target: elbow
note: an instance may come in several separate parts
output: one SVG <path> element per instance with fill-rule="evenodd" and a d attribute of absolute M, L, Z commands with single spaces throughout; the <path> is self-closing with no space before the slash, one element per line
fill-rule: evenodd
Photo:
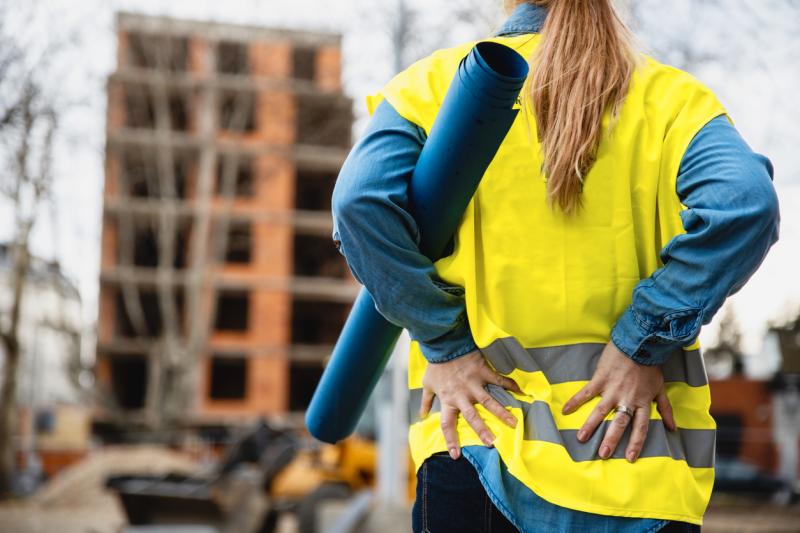
<path fill-rule="evenodd" d="M 369 196 L 366 191 L 353 186 L 349 178 L 340 173 L 331 197 L 331 211 L 333 227 L 332 232 L 332 241 L 339 253 L 343 256 L 354 279 L 364 285 L 360 273 L 363 273 L 365 250 L 369 243 L 368 237 L 370 220 L 368 214 Z"/>
<path fill-rule="evenodd" d="M 777 231 L 780 221 L 780 207 L 777 193 L 771 181 L 770 182 L 765 195 L 768 198 L 765 202 L 766 210 L 765 208 L 765 213 L 773 223 Z"/>
<path fill-rule="evenodd" d="M 759 184 L 759 186 L 753 188 L 751 197 L 753 204 L 753 211 L 757 224 L 763 228 L 764 233 L 769 235 L 770 245 L 775 243 L 778 239 L 779 234 L 780 216 L 780 209 L 779 202 L 776 191 L 770 180 L 764 179 Z"/>
<path fill-rule="evenodd" d="M 347 231 L 349 222 L 345 219 L 347 211 L 345 207 L 346 203 L 346 199 L 343 193 L 342 180 L 337 179 L 331 198 L 331 207 L 332 229 L 331 238 L 333 244 L 337 250 L 346 260 L 347 256 L 345 251 L 345 247 L 342 242 L 343 236 Z"/>
<path fill-rule="evenodd" d="M 340 176 L 335 185 L 331 198 L 331 213 L 334 220 L 343 231 L 341 233 L 348 233 L 348 230 L 353 228 L 354 224 L 358 223 L 358 213 L 365 211 L 365 205 L 369 203 L 369 196 L 366 190 L 359 191 L 347 177 L 340 174 Z"/>
<path fill-rule="evenodd" d="M 347 206 L 350 201 L 350 196 L 346 190 L 342 185 L 342 179 L 337 180 L 337 181 L 332 194 L 331 201 L 331 213 L 334 220 L 338 222 L 346 216 L 347 210 Z"/>
<path fill-rule="evenodd" d="M 344 189 L 335 190 L 331 200 L 331 211 L 333 226 L 332 240 L 341 255 L 350 260 L 350 252 L 356 245 L 353 241 L 357 238 L 362 239 L 366 230 L 365 225 L 369 223 L 364 215 L 365 197 Z"/>
<path fill-rule="evenodd" d="M 758 154 L 752 154 L 756 157 L 748 158 L 740 163 L 740 174 L 744 179 L 739 180 L 737 199 L 736 203 L 742 205 L 743 222 L 753 230 L 771 245 L 777 242 L 780 219 L 780 209 L 778 197 L 772 181 L 773 169 L 771 162 L 765 157 Z"/>
<path fill-rule="evenodd" d="M 344 248 L 341 241 L 348 235 L 353 234 L 353 224 L 352 215 L 354 210 L 353 206 L 359 201 L 349 180 L 341 174 L 336 182 L 331 198 L 331 214 L 333 222 L 333 237 L 334 243 L 341 253 L 344 254 Z"/>
<path fill-rule="evenodd" d="M 335 247 L 344 259 L 350 273 L 357 282 L 363 285 L 363 282 L 357 273 L 354 263 L 358 259 L 357 247 L 352 241 L 350 237 L 353 233 L 352 221 L 349 216 L 352 211 L 349 207 L 352 200 L 348 194 L 343 193 L 344 189 L 340 188 L 338 181 L 331 199 L 331 210 L 333 226 L 332 233 L 332 240 Z"/>
<path fill-rule="evenodd" d="M 773 189 L 767 210 L 765 208 L 765 218 L 769 223 L 769 227 L 771 235 L 771 243 L 774 244 L 779 239 L 780 215 L 779 203 L 778 200 L 777 195 Z"/>

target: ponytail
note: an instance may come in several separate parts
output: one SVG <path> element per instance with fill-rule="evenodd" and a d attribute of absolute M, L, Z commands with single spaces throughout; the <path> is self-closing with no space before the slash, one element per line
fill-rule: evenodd
<path fill-rule="evenodd" d="M 547 179 L 547 192 L 550 205 L 557 205 L 565 214 L 573 214 L 579 209 L 584 178 L 594 163 L 602 135 L 602 119 L 608 109 L 616 116 L 625 97 L 636 62 L 636 57 L 630 33 L 618 16 L 610 0 L 526 0 L 549 9 L 542 31 L 542 40 L 534 56 L 534 65 L 523 97 L 532 99 L 539 139 L 543 152 L 543 171 Z"/>

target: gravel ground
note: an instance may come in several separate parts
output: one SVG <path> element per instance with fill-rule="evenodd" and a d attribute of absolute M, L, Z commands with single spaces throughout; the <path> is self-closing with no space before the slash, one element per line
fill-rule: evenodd
<path fill-rule="evenodd" d="M 6 533 L 118 533 L 126 524 L 123 513 L 114 497 L 105 496 L 97 499 L 94 505 L 69 507 L 47 506 L 33 502 L 8 502 L 0 505 L 0 531 Z M 781 533 L 800 533 L 800 507 L 782 508 L 767 506 L 741 506 L 734 507 L 712 507 L 707 514 L 703 528 L 704 533 L 768 532 Z M 278 529 L 282 533 L 292 533 L 296 531 L 296 522 L 287 516 L 282 520 Z M 378 533 L 388 533 L 395 530 L 385 525 L 378 529 Z"/>
<path fill-rule="evenodd" d="M 800 533 L 800 505 L 795 505 L 791 507 L 780 507 L 764 504 L 760 505 L 749 502 L 738 502 L 732 505 L 712 505 L 706 514 L 702 531 L 706 533 L 761 532 L 790 533 Z"/>

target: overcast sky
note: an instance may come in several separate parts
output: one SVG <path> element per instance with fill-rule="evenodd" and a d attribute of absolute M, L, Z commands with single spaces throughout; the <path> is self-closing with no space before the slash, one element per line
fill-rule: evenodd
<path fill-rule="evenodd" d="M 102 192 L 105 121 L 105 79 L 115 66 L 115 43 L 113 13 L 118 10 L 196 19 L 307 29 L 330 30 L 343 33 L 344 88 L 354 101 L 357 117 L 356 136 L 364 124 L 363 97 L 390 78 L 393 66 L 388 27 L 397 1 L 340 0 L 336 2 L 317 0 L 115 0 L 42 0 L 46 12 L 33 27 L 25 29 L 33 38 L 76 35 L 76 44 L 60 54 L 51 74 L 53 88 L 65 99 L 77 104 L 66 118 L 56 160 L 55 216 L 42 217 L 35 236 L 35 251 L 44 257 L 59 255 L 68 274 L 80 285 L 87 320 L 95 320 L 96 308 Z M 782 205 L 781 239 L 749 284 L 731 300 L 745 335 L 745 349 L 753 354 L 752 369 L 761 372 L 771 364 L 760 355 L 762 334 L 768 320 L 783 320 L 800 306 L 800 132 L 800 108 L 795 97 L 800 80 L 797 63 L 800 51 L 798 10 L 789 11 L 781 0 L 705 2 L 700 10 L 689 11 L 690 0 L 661 1 L 636 0 L 641 21 L 635 26 L 640 42 L 659 59 L 688 69 L 717 92 L 743 135 L 754 149 L 769 156 L 776 168 L 775 182 Z M 412 61 L 432 46 L 448 46 L 480 35 L 481 31 L 502 20 L 498 2 L 473 0 L 481 26 L 454 25 L 447 20 L 458 0 L 407 0 L 422 16 L 415 21 L 420 29 L 405 60 Z M 8 208 L 0 203 L 0 239 L 9 239 Z M 715 324 L 705 328 L 701 340 L 714 340 Z"/>

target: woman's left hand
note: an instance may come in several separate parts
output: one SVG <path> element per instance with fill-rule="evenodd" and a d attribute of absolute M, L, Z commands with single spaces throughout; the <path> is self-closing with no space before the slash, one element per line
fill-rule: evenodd
<path fill-rule="evenodd" d="M 491 446 L 495 437 L 473 405 L 480 404 L 487 410 L 510 427 L 515 428 L 518 420 L 490 395 L 486 388 L 486 384 L 491 384 L 521 393 L 519 386 L 511 379 L 498 373 L 490 368 L 480 350 L 476 350 L 446 362 L 428 364 L 423 377 L 423 392 L 419 417 L 424 418 L 431 410 L 434 397 L 438 397 L 441 404 L 440 424 L 450 456 L 455 460 L 460 456 L 460 444 L 458 440 L 457 419 L 460 413 L 486 446 Z"/>
<path fill-rule="evenodd" d="M 665 425 L 671 431 L 676 429 L 670 404 L 665 392 L 663 374 L 660 366 L 648 366 L 637 363 L 620 351 L 613 343 L 609 342 L 603 350 L 593 377 L 586 385 L 564 404 L 562 414 L 570 414 L 586 402 L 598 395 L 602 398 L 578 432 L 577 437 L 581 443 L 588 440 L 608 414 L 618 406 L 624 406 L 634 411 L 632 416 L 622 412 L 617 413 L 607 430 L 598 452 L 600 457 L 604 459 L 612 456 L 629 422 L 633 425 L 625 456 L 629 462 L 635 461 L 642 449 L 649 429 L 651 403 L 655 401 Z"/>

